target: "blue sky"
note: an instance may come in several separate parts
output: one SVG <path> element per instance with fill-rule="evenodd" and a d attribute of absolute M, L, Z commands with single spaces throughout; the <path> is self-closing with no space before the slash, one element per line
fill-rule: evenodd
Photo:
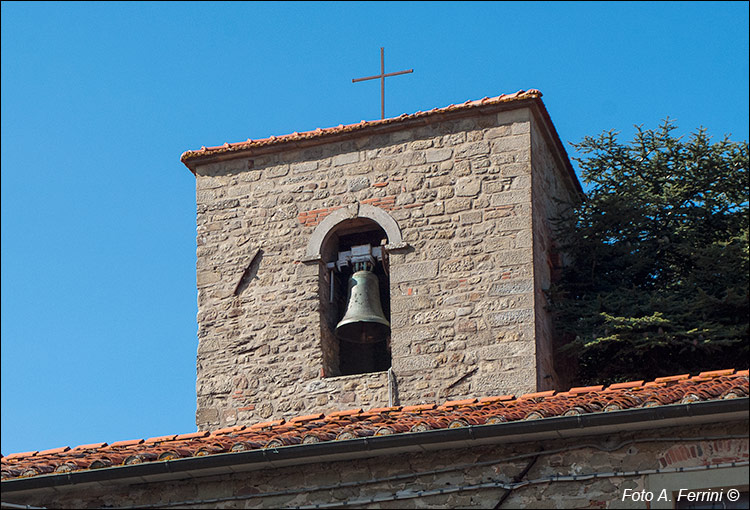
<path fill-rule="evenodd" d="M 571 143 L 613 128 L 629 141 L 636 123 L 653 128 L 669 115 L 685 135 L 703 125 L 717 140 L 727 133 L 736 141 L 748 139 L 748 2 L 597 3 L 593 2 L 237 3 L 52 3 L 2 2 L 1 31 L 1 216 L 2 254 L 1 389 L 3 454 L 194 431 L 196 334 L 195 233 L 195 181 L 178 159 L 184 150 L 380 118 L 379 81 L 352 84 L 350 79 L 379 73 L 379 47 L 385 46 L 386 72 L 414 68 L 414 73 L 389 79 L 386 84 L 386 117 L 532 88 L 540 89 L 559 135 L 573 157 Z"/>

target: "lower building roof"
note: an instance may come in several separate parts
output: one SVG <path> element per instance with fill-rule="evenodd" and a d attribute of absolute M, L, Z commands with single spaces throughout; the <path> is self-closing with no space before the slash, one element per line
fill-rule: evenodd
<path fill-rule="evenodd" d="M 490 428 L 492 437 L 499 435 L 528 434 L 532 431 L 559 429 L 559 436 L 564 438 L 563 429 L 619 424 L 635 420 L 648 420 L 695 416 L 728 411 L 728 406 L 703 405 L 700 412 L 692 413 L 690 405 L 741 399 L 747 404 L 749 390 L 748 370 L 727 369 L 707 372 L 692 377 L 688 374 L 658 378 L 651 382 L 637 381 L 601 386 L 577 387 L 564 392 L 548 391 L 528 394 L 517 397 L 511 395 L 483 397 L 429 404 L 340 411 L 327 414 L 320 413 L 221 429 L 105 443 L 98 443 L 11 454 L 1 458 L 3 489 L 29 485 L 10 483 L 39 478 L 33 485 L 58 485 L 64 477 L 67 484 L 75 483 L 77 473 L 93 473 L 104 468 L 124 468 L 120 470 L 105 469 L 108 479 L 132 476 L 127 467 L 151 466 L 158 471 L 161 465 L 172 462 L 167 471 L 174 472 L 177 460 L 221 457 L 221 465 L 247 461 L 247 452 L 265 455 L 270 450 L 288 460 L 318 455 L 326 445 L 342 445 L 349 440 L 370 440 L 356 447 L 372 451 L 420 441 L 430 443 L 462 440 L 463 435 L 454 434 L 466 429 L 472 439 L 481 438 Z M 419 434 L 436 431 L 456 432 L 452 435 Z M 183 463 L 184 468 L 196 469 L 195 463 Z M 676 403 L 680 411 L 668 412 Z M 620 416 L 610 413 L 626 410 Z"/>

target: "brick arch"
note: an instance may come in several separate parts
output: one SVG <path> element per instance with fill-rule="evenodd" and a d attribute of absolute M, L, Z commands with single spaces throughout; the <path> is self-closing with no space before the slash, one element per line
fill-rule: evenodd
<path fill-rule="evenodd" d="M 358 218 L 366 218 L 375 222 L 385 231 L 389 245 L 396 246 L 403 244 L 400 228 L 394 218 L 381 208 L 366 204 L 357 204 L 351 207 L 338 209 L 328 215 L 317 225 L 308 242 L 305 257 L 308 259 L 320 257 L 323 244 L 339 224 L 347 220 Z"/>

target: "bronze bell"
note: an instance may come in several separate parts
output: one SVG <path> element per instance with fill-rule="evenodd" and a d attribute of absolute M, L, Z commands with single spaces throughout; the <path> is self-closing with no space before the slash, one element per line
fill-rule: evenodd
<path fill-rule="evenodd" d="M 378 277 L 370 270 L 360 270 L 353 273 L 348 282 L 348 297 L 346 313 L 336 327 L 335 334 L 339 339 L 351 342 L 369 344 L 375 343 L 385 340 L 390 331 L 390 324 L 384 315 L 380 301 Z"/>

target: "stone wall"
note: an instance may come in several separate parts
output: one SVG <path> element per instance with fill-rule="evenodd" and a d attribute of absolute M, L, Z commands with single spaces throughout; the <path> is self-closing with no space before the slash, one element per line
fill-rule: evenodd
<path fill-rule="evenodd" d="M 256 471 L 146 483 L 132 477 L 125 485 L 113 483 L 76 487 L 61 485 L 51 491 L 34 494 L 4 494 L 3 500 L 27 505 L 60 508 L 119 508 L 139 505 L 172 506 L 179 508 L 281 508 L 336 504 L 364 508 L 494 508 L 504 498 L 501 508 L 673 508 L 673 502 L 656 501 L 662 490 L 672 499 L 680 488 L 699 489 L 739 486 L 747 491 L 748 465 L 688 472 L 693 468 L 748 460 L 747 420 L 733 424 L 709 425 L 584 437 L 576 440 L 555 440 L 409 453 L 279 468 L 266 465 Z M 533 481 L 510 492 L 494 484 L 510 482 L 528 468 L 522 479 Z M 631 494 L 647 491 L 655 494 L 653 502 L 635 501 Z M 597 478 L 584 476 L 598 473 Z"/>
<path fill-rule="evenodd" d="M 198 427 L 204 429 L 323 411 L 389 405 L 388 377 L 385 372 L 337 377 L 331 318 L 326 318 L 328 273 L 322 263 L 304 257 L 314 228 L 335 211 L 370 205 L 388 213 L 397 223 L 407 247 L 389 252 L 391 352 L 397 403 L 406 405 L 472 396 L 533 393 L 538 387 L 534 316 L 537 311 L 533 268 L 531 154 L 533 125 L 538 122 L 528 107 L 489 113 L 478 110 L 459 118 L 451 117 L 393 128 L 388 132 L 361 135 L 305 148 L 269 149 L 239 158 L 197 166 L 197 263 L 199 343 L 197 367 Z M 540 136 L 533 150 L 543 155 L 545 141 Z M 546 161 L 537 171 L 554 172 Z M 535 236 L 548 234 L 538 229 Z"/>
<path fill-rule="evenodd" d="M 559 159 L 561 155 L 551 150 L 552 144 L 548 141 L 550 136 L 546 125 L 535 123 L 532 127 L 532 192 L 534 267 L 534 297 L 535 331 L 537 351 L 537 385 L 540 390 L 558 389 L 570 387 L 570 382 L 566 377 L 566 371 L 558 372 L 554 360 L 555 334 L 551 312 L 549 311 L 546 294 L 562 264 L 560 253 L 556 250 L 555 221 L 571 211 L 571 206 L 579 200 L 579 195 Z"/>

